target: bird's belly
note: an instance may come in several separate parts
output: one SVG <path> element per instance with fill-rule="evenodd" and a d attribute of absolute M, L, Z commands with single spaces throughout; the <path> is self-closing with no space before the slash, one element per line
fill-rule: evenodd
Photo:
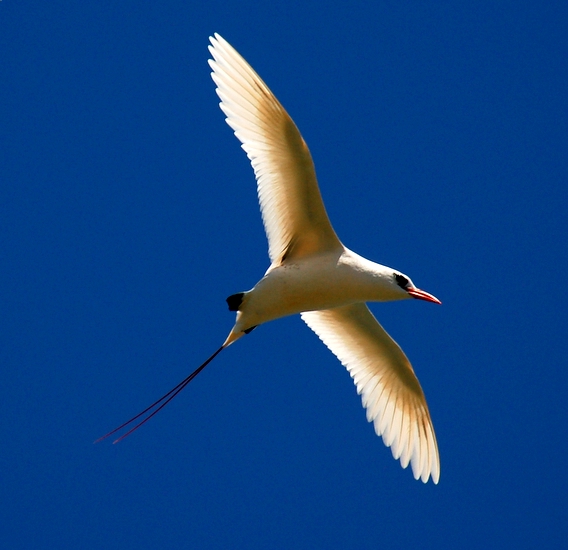
<path fill-rule="evenodd" d="M 316 265 L 294 264 L 281 266 L 269 272 L 247 295 L 243 305 L 242 311 L 251 324 L 259 324 L 285 316 L 307 311 L 327 309 L 359 301 L 364 301 L 367 293 L 366 288 L 366 281 L 358 273 L 338 267 L 335 262 L 328 265 Z"/>

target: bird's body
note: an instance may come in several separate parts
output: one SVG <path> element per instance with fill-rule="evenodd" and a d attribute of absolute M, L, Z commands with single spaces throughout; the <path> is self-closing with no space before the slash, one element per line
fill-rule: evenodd
<path fill-rule="evenodd" d="M 296 260 L 288 258 L 278 265 L 272 265 L 261 280 L 249 291 L 245 293 L 237 313 L 236 323 L 225 343 L 231 343 L 243 335 L 245 330 L 282 317 L 299 313 L 333 308 L 359 302 L 378 301 L 389 301 L 410 298 L 407 292 L 393 282 L 392 269 L 370 261 L 340 245 L 336 250 L 313 254 Z"/>
<path fill-rule="evenodd" d="M 260 324 L 300 312 L 302 318 L 349 371 L 377 433 L 405 468 L 410 462 L 415 477 L 425 482 L 431 477 L 436 484 L 439 478 L 439 458 L 435 435 L 423 392 L 408 360 L 400 348 L 378 323 L 366 305 L 368 301 L 388 301 L 416 298 L 440 304 L 435 297 L 415 287 L 410 278 L 393 269 L 370 261 L 347 249 L 340 241 L 330 223 L 320 193 L 310 153 L 295 124 L 266 85 L 240 55 L 216 33 L 210 40 L 212 77 L 216 84 L 222 110 L 251 161 L 256 176 L 262 216 L 268 240 L 271 264 L 264 276 L 251 290 L 230 296 L 227 300 L 230 310 L 236 311 L 236 322 L 222 346 L 204 363 L 175 388 L 140 414 L 107 435 L 115 432 L 146 413 L 147 417 L 119 439 L 123 438 L 144 423 L 182 390 L 217 354 Z"/>

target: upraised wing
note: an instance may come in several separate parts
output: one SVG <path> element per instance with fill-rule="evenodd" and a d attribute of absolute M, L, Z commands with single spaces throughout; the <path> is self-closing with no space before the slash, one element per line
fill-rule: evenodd
<path fill-rule="evenodd" d="M 236 50 L 216 33 L 210 40 L 209 50 L 214 59 L 208 61 L 212 69 L 212 77 L 217 86 L 217 93 L 221 100 L 220 106 L 227 117 L 226 121 L 235 133 L 252 164 L 257 180 L 259 201 L 269 245 L 269 255 L 273 264 L 278 264 L 287 259 L 301 258 L 315 253 L 336 249 L 341 246 L 328 218 L 317 183 L 313 162 L 308 149 L 295 124 L 266 85 Z"/>
<path fill-rule="evenodd" d="M 348 370 L 355 383 L 367 413 L 368 422 L 373 421 L 376 433 L 381 435 L 386 446 L 391 447 L 394 458 L 399 459 L 403 468 L 407 467 L 410 461 L 415 480 L 419 478 L 426 483 L 431 475 L 433 482 L 438 483 L 440 471 L 439 455 L 433 427 L 424 394 L 409 361 L 400 348 L 381 326 L 363 302 L 331 309 L 301 313 L 302 318 Z"/>

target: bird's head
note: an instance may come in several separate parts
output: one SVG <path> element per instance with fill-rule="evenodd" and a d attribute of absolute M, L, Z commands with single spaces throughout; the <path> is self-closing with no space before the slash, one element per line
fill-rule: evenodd
<path fill-rule="evenodd" d="M 439 304 L 442 302 L 429 293 L 424 291 L 417 288 L 408 277 L 402 274 L 397 272 L 393 272 L 393 277 L 394 281 L 398 287 L 407 293 L 407 295 L 413 298 L 419 299 Z"/>

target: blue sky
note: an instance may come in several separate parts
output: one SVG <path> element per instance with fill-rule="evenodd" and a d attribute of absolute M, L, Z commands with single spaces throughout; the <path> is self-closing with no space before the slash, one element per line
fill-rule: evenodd
<path fill-rule="evenodd" d="M 196 8 L 192 2 L 19 2 L 0 2 L 0 268 L 1 459 L 0 544 L 3 548 L 306 548 L 561 548 L 568 536 L 566 304 L 568 9 L 562 2 L 344 2 L 245 2 L 211 0 Z M 311 150 L 327 211 L 342 241 L 360 254 L 409 274 L 417 285 L 442 299 L 441 307 L 417 301 L 372 305 L 374 313 L 407 353 L 426 393 L 441 452 L 440 485 L 419 483 L 393 459 L 369 424 L 348 373 L 297 316 L 264 325 L 223 353 L 166 409 L 121 445 L 91 443 L 174 386 L 220 345 L 234 322 L 223 299 L 253 286 L 269 265 L 251 166 L 223 119 L 208 68 L 207 36 L 218 31 L 252 64 L 294 118 Z"/>

